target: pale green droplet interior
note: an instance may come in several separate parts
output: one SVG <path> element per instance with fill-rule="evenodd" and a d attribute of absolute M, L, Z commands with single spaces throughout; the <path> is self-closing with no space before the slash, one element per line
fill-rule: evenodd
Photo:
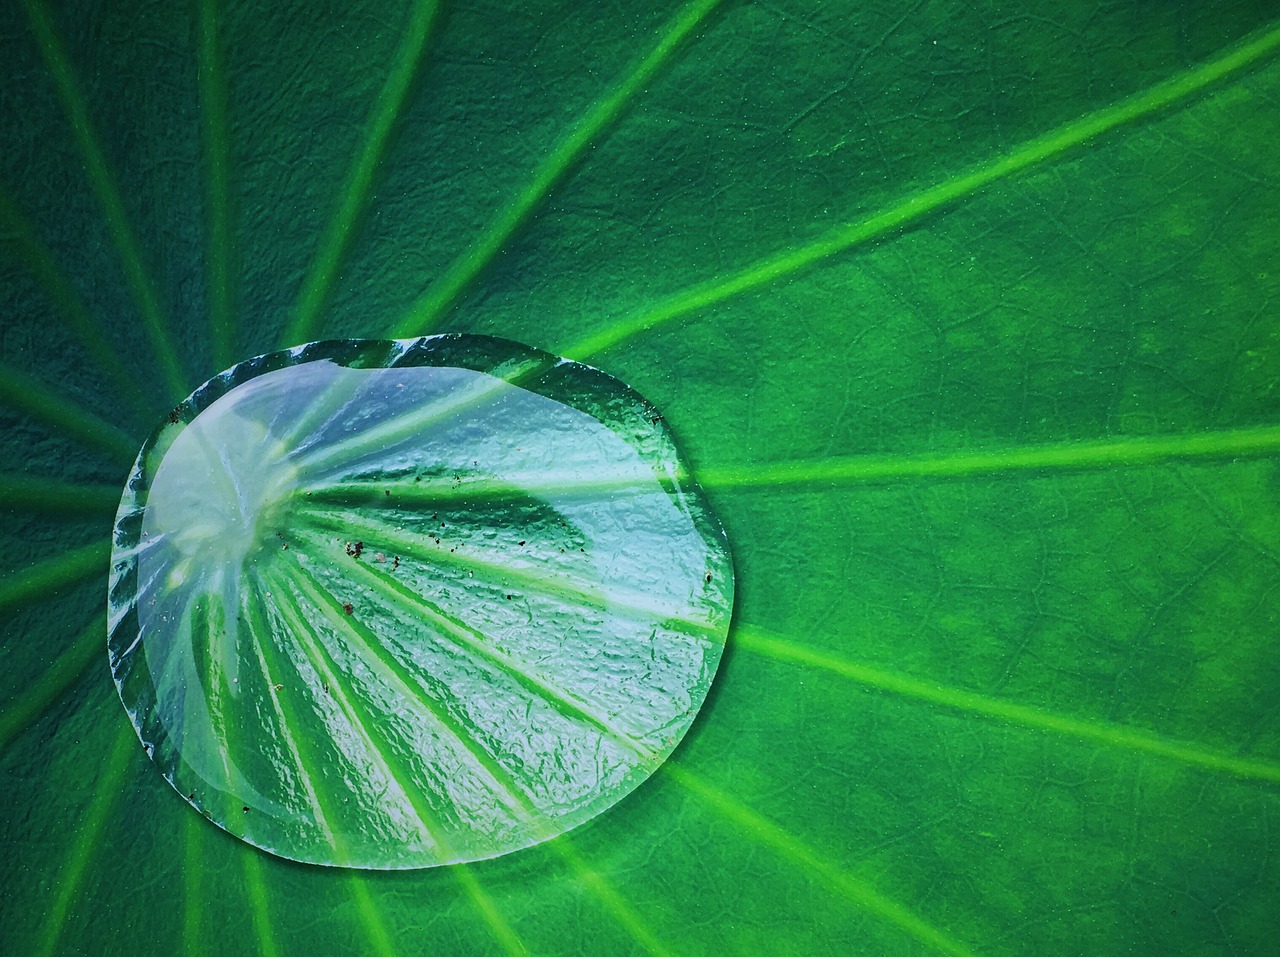
<path fill-rule="evenodd" d="M 144 447 L 121 504 L 113 563 L 111 661 L 122 699 L 157 766 L 180 794 L 222 828 L 274 854 L 314 863 L 380 868 L 417 867 L 494 857 L 544 840 L 597 815 L 636 787 L 673 751 L 706 697 L 723 649 L 732 603 L 732 572 L 723 533 L 679 461 L 670 432 L 653 406 L 604 373 L 498 339 L 448 336 L 399 342 L 321 343 L 242 364 L 207 384 Z"/>

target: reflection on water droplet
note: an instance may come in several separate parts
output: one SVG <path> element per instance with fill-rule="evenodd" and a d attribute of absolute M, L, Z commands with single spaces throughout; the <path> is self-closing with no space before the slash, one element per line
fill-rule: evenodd
<path fill-rule="evenodd" d="M 140 454 L 117 515 L 110 598 L 109 656 L 120 696 L 159 769 L 181 795 L 200 793 L 200 808 L 223 828 L 270 852 L 307 862 L 376 868 L 418 867 L 493 857 L 545 840 L 598 814 L 635 788 L 672 752 L 707 694 L 728 633 L 733 577 L 723 533 L 680 462 L 664 420 L 636 393 L 596 370 L 503 340 L 472 336 L 439 336 L 416 340 L 324 342 L 250 360 L 209 381 L 157 429 Z"/>

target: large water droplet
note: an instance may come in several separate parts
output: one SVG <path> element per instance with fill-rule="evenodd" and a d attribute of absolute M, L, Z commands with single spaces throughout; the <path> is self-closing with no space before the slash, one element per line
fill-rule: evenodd
<path fill-rule="evenodd" d="M 685 470 L 661 416 L 639 395 L 597 370 L 506 341 L 471 335 L 411 340 L 323 342 L 246 361 L 205 384 L 155 432 L 138 457 L 117 516 L 110 597 L 109 659 L 122 700 L 155 764 L 183 797 L 224 829 L 267 851 L 306 862 L 376 868 L 420 867 L 492 857 L 537 843 L 592 818 L 635 788 L 673 751 L 704 700 L 721 656 L 732 606 L 732 572 L 723 533 Z"/>

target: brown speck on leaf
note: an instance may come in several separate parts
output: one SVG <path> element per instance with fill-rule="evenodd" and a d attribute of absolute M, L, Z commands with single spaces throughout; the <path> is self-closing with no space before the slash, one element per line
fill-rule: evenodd
<path fill-rule="evenodd" d="M 384 494 L 389 497 L 391 495 L 391 491 L 389 489 L 385 490 L 384 489 Z"/>
<path fill-rule="evenodd" d="M 327 693 L 325 694 L 329 693 L 329 685 L 326 681 L 323 685 L 324 692 Z"/>
<path fill-rule="evenodd" d="M 353 615 L 353 605 L 349 602 L 345 602 L 342 606 L 344 612 L 348 615 Z"/>
<path fill-rule="evenodd" d="M 346 553 L 353 558 L 359 559 L 364 547 L 363 541 L 359 541 L 352 543 L 347 543 L 346 548 Z"/>
<path fill-rule="evenodd" d="M 398 556 L 393 556 L 393 570 L 398 569 L 400 564 L 400 560 Z"/>
<path fill-rule="evenodd" d="M 520 540 L 518 543 L 519 546 L 523 546 L 527 543 L 526 542 L 525 540 Z"/>
<path fill-rule="evenodd" d="M 274 685 L 274 689 L 278 691 L 283 689 L 284 685 L 281 683 L 279 683 Z"/>
<path fill-rule="evenodd" d="M 710 583 L 712 579 L 712 572 L 707 572 L 705 576 L 705 582 Z"/>
<path fill-rule="evenodd" d="M 248 806 L 242 806 L 242 813 L 246 813 L 250 810 Z"/>

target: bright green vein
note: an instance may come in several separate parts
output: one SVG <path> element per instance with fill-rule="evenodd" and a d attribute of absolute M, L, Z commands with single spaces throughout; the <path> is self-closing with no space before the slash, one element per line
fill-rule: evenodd
<path fill-rule="evenodd" d="M 1013 724 L 1090 741 L 1113 747 L 1143 752 L 1208 770 L 1244 778 L 1280 783 L 1280 763 L 1218 753 L 1195 744 L 1168 740 L 1152 734 L 1104 722 L 1056 714 L 1013 702 L 902 675 L 853 662 L 828 653 L 807 648 L 802 643 L 771 635 L 750 626 L 738 626 L 733 640 L 738 647 L 778 661 L 823 670 L 867 687 L 969 714 L 976 714 Z"/>
<path fill-rule="evenodd" d="M 56 595 L 60 589 L 106 573 L 110 554 L 111 542 L 108 537 L 97 542 L 68 551 L 58 556 L 31 565 L 0 579 L 0 611 Z"/>
<path fill-rule="evenodd" d="M 808 844 L 695 773 L 670 760 L 662 768 L 666 775 L 712 808 L 723 817 L 744 830 L 755 840 L 786 858 L 810 876 L 869 913 L 895 926 L 928 947 L 951 957 L 974 957 L 973 951 L 895 900 L 890 898 L 829 860 Z"/>
<path fill-rule="evenodd" d="M 0 474 L 0 501 L 5 507 L 62 516 L 82 515 L 112 516 L 120 501 L 121 491 L 115 486 L 81 484 L 54 480 L 22 474 Z"/>
<path fill-rule="evenodd" d="M 258 954 L 262 957 L 277 957 L 278 953 L 268 907 L 268 897 L 259 859 L 255 853 L 243 853 L 241 857 L 245 878 L 245 891 L 250 903 L 252 921 L 257 940 Z"/>
<path fill-rule="evenodd" d="M 675 953 L 659 940 L 644 920 L 610 882 L 588 864 L 574 849 L 567 836 L 562 835 L 551 843 L 551 847 L 573 870 L 580 884 L 591 891 L 614 918 L 651 957 L 675 957 Z"/>
<path fill-rule="evenodd" d="M 435 0 L 418 0 L 408 25 L 399 51 L 383 88 L 376 100 L 363 148 L 352 170 L 339 207 L 331 222 L 296 303 L 282 346 L 287 347 L 308 341 L 312 336 L 317 320 L 329 297 L 341 263 L 350 245 L 354 230 L 370 194 L 375 173 L 382 161 L 397 119 L 406 105 L 409 92 L 420 69 L 439 7 Z"/>
<path fill-rule="evenodd" d="M 38 676 L 27 676 L 21 693 L 6 701 L 0 711 L 0 753 L 4 750 L 20 735 L 30 728 L 58 698 L 92 666 L 96 664 L 106 674 L 105 658 L 102 654 L 107 625 L 106 611 L 94 617 L 75 639 L 58 651 L 47 669 Z"/>
<path fill-rule="evenodd" d="M 369 893 L 364 880 L 356 871 L 348 872 L 348 886 L 366 932 L 364 943 L 369 952 L 380 957 L 395 957 L 396 953 L 385 926 Z"/>
<path fill-rule="evenodd" d="M 719 0 L 693 0 L 676 16 L 650 52 L 624 77 L 586 112 L 538 167 L 526 187 L 497 213 L 484 232 L 410 308 L 404 317 L 390 329 L 388 335 L 394 338 L 417 336 L 430 331 L 502 249 L 535 209 L 576 164 L 585 152 L 616 119 L 717 4 Z"/>
<path fill-rule="evenodd" d="M 149 424 L 154 414 L 139 386 L 139 377 L 128 369 L 123 359 L 104 334 L 68 275 L 58 267 L 52 254 L 41 240 L 35 228 L 21 212 L 7 191 L 0 185 L 0 222 L 11 231 L 16 252 L 49 298 L 124 398 Z"/>
<path fill-rule="evenodd" d="M 0 363 L 0 401 L 59 431 L 72 436 L 84 443 L 107 452 L 114 462 L 127 463 L 135 457 L 139 443 L 113 424 L 84 409 L 76 400 L 63 397 L 29 374 Z"/>
<path fill-rule="evenodd" d="M 1004 155 L 995 156 L 938 184 L 903 196 L 894 204 L 853 223 L 838 227 L 809 243 L 752 263 L 733 273 L 708 280 L 631 315 L 625 315 L 603 329 L 559 350 L 559 354 L 582 361 L 640 332 L 791 275 L 829 257 L 900 230 L 929 215 L 968 198 L 997 181 L 1022 172 L 1076 148 L 1094 138 L 1152 116 L 1198 94 L 1231 75 L 1258 64 L 1280 50 L 1280 25 L 1258 34 L 1211 61 L 1181 73 L 1142 92 L 1027 141 Z"/>
<path fill-rule="evenodd" d="M 182 870 L 183 876 L 183 954 L 192 957 L 201 952 L 201 925 L 203 917 L 203 900 L 201 874 L 204 869 L 204 857 L 202 841 L 205 826 L 198 816 L 187 813 L 183 834 L 185 844 Z"/>
<path fill-rule="evenodd" d="M 1052 471 L 1145 466 L 1175 461 L 1239 459 L 1274 456 L 1280 452 L 1280 425 L 1258 428 L 1169 435 L 1135 436 L 1122 438 L 921 455 L 835 457 L 706 469 L 698 472 L 699 483 L 708 488 L 742 488 L 798 485 L 872 483 L 916 478 L 941 479 L 1026 471 Z"/>
<path fill-rule="evenodd" d="M 120 723 L 112 746 L 102 759 L 92 796 L 82 818 L 67 832 L 73 840 L 71 851 L 54 884 L 56 890 L 47 913 L 40 944 L 35 951 L 37 957 L 51 957 L 58 949 L 58 943 L 69 913 L 77 899 L 93 856 L 100 846 L 116 805 L 126 792 L 125 784 L 137 746 L 138 739 L 131 725 L 119 715 Z"/>
<path fill-rule="evenodd" d="M 161 307 L 154 283 L 144 266 L 139 244 L 126 214 L 120 193 L 108 168 L 103 150 L 95 135 L 85 101 L 76 84 L 70 59 L 57 34 L 52 20 L 43 0 L 25 0 L 28 16 L 50 75 L 66 110 L 73 134 L 83 158 L 87 175 L 103 207 L 106 223 L 121 259 L 127 281 L 138 306 L 147 332 L 160 364 L 159 371 L 176 403 L 187 394 L 188 386 Z"/>
<path fill-rule="evenodd" d="M 523 957 L 529 953 L 521 938 L 514 932 L 492 899 L 482 886 L 469 865 L 460 862 L 449 869 L 464 893 L 478 912 L 506 957 Z"/>

